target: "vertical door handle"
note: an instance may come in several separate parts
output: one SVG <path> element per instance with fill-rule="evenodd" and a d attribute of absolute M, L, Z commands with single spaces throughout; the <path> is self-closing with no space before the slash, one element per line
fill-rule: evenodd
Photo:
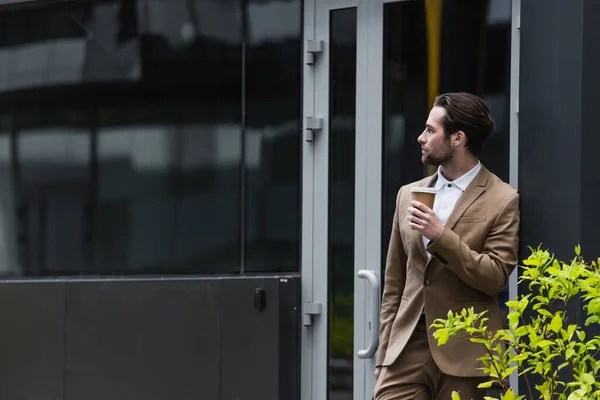
<path fill-rule="evenodd" d="M 364 359 L 370 358 L 377 352 L 379 336 L 380 308 L 380 285 L 379 280 L 375 272 L 368 270 L 361 270 L 357 272 L 359 278 L 365 279 L 369 282 L 371 299 L 371 315 L 369 316 L 370 340 L 368 348 L 358 351 L 358 357 Z"/>

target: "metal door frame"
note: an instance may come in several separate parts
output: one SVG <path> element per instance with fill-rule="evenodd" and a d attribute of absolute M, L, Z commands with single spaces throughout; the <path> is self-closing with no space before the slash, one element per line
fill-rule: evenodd
<path fill-rule="evenodd" d="M 374 385 L 375 354 L 367 358 L 359 358 L 358 352 L 367 348 L 376 349 L 377 343 L 372 343 L 374 330 L 378 332 L 380 294 L 377 287 L 373 290 L 372 285 L 380 281 L 381 255 L 380 239 L 381 213 L 381 129 L 374 130 L 370 129 L 368 113 L 374 109 L 368 105 L 373 100 L 369 85 L 369 72 L 373 60 L 369 58 L 369 0 L 304 0 L 304 49 L 303 68 L 304 72 L 303 133 L 313 136 L 311 141 L 303 140 L 302 251 L 302 301 L 303 309 L 301 399 L 306 400 L 323 400 L 327 395 L 327 330 L 328 312 L 327 308 L 328 290 L 327 262 L 328 250 L 328 158 L 329 68 L 328 51 L 329 29 L 329 14 L 330 10 L 357 7 L 356 143 L 355 169 L 354 328 L 354 362 L 353 381 L 354 399 L 371 399 Z M 314 64 L 307 64 L 307 58 L 314 58 Z M 310 126 L 321 129 L 307 131 Z M 323 41 L 321 53 L 318 41 Z M 307 51 L 314 50 L 314 54 Z"/>
<path fill-rule="evenodd" d="M 382 276 L 381 227 L 383 88 L 384 4 L 408 0 L 304 0 L 304 43 L 317 39 L 327 41 L 328 37 L 318 26 L 318 13 L 328 10 L 357 6 L 357 50 L 355 216 L 354 387 L 354 400 L 370 399 L 375 382 L 373 374 L 376 358 L 360 359 L 357 352 L 368 347 L 371 333 L 369 322 L 375 327 L 371 317 L 373 306 L 370 299 L 371 291 L 366 281 L 356 276 L 360 270 L 372 270 L 380 281 Z M 313 326 L 302 328 L 302 400 L 321 400 L 326 392 L 327 356 L 327 245 L 327 214 L 328 154 L 326 121 L 328 100 L 328 65 L 326 45 L 318 63 L 308 66 L 303 58 L 304 77 L 303 108 L 304 128 L 308 127 L 306 117 L 324 117 L 323 129 L 318 133 L 315 142 L 303 142 L 302 249 L 302 303 L 321 303 L 321 314 L 312 316 Z M 518 189 L 518 142 L 519 58 L 520 0 L 512 0 L 510 164 L 510 184 Z M 517 296 L 517 272 L 509 280 L 509 296 Z M 518 389 L 518 379 L 512 375 L 513 386 Z"/>

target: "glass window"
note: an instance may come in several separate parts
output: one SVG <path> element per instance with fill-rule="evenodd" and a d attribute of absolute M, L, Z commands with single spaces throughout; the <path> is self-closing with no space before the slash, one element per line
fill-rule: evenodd
<path fill-rule="evenodd" d="M 301 128 L 301 19 L 297 17 L 302 13 L 301 0 L 279 1 L 249 0 L 246 6 L 246 13 L 248 32 L 245 70 L 246 74 L 245 97 L 246 101 L 245 150 L 245 222 L 245 271 L 263 271 L 268 270 L 299 271 L 300 204 Z M 274 20 L 278 20 L 278 24 L 270 24 Z"/>
<path fill-rule="evenodd" d="M 133 272 L 172 273 L 239 272 L 240 250 L 240 186 L 241 132 L 239 126 L 206 124 L 195 111 L 202 105 L 173 103 L 168 105 L 113 108 L 105 108 L 100 111 L 97 145 L 98 162 L 97 214 L 94 218 L 95 265 L 102 271 L 109 272 Z"/>
<path fill-rule="evenodd" d="M 384 13 L 383 130 L 383 159 L 382 212 L 383 216 L 382 251 L 384 263 L 389 243 L 397 193 L 402 185 L 423 178 L 426 169 L 421 162 L 420 146 L 416 141 L 424 126 L 429 109 L 428 90 L 427 38 L 424 2 L 419 0 L 401 2 L 385 4 Z"/>
<path fill-rule="evenodd" d="M 89 110 L 73 109 L 53 110 L 23 112 L 17 113 L 15 177 L 18 204 L 20 252 L 20 261 L 24 274 L 37 275 L 53 273 L 60 274 L 90 268 L 90 241 L 87 219 L 90 211 L 92 190 L 91 175 L 91 114 Z"/>
<path fill-rule="evenodd" d="M 483 164 L 507 183 L 509 178 L 510 69 L 511 41 L 511 0 L 494 0 L 478 2 L 471 7 L 465 8 L 459 0 L 444 1 L 441 29 L 441 39 L 439 77 L 439 93 L 465 91 L 477 94 L 486 102 L 496 123 L 496 131 L 490 136 L 480 157 Z"/>
<path fill-rule="evenodd" d="M 13 164 L 14 160 L 11 136 L 13 128 L 13 119 L 11 115 L 0 115 L 0 275 L 11 275 L 15 273 L 19 274 L 21 269 L 21 263 L 19 259 L 18 249 L 18 245 L 21 241 L 17 231 L 18 218 L 16 213 L 17 207 L 17 200 L 14 192 L 15 187 L 13 181 L 15 169 Z"/>
<path fill-rule="evenodd" d="M 69 1 L 0 10 L 0 104 L 9 107 L 0 129 L 0 157 L 5 160 L 0 175 L 13 182 L 4 193 L 2 227 L 18 232 L 4 243 L 0 239 L 0 256 L 12 261 L 0 272 L 9 275 L 97 274 L 236 273 L 247 271 L 295 271 L 299 270 L 301 93 L 301 0 L 282 1 L 248 0 L 106 0 L 94 2 Z"/>
<path fill-rule="evenodd" d="M 329 327 L 328 398 L 332 399 L 352 397 L 353 389 L 352 368 L 354 360 L 353 348 L 354 328 L 354 267 L 355 159 L 356 123 L 357 24 L 357 8 L 347 8 L 330 11 L 329 96 L 329 150 L 328 265 L 328 306 Z"/>
<path fill-rule="evenodd" d="M 383 128 L 382 261 L 384 263 L 389 241 L 397 193 L 400 187 L 434 172 L 434 167 L 423 167 L 420 158 L 420 149 L 417 139 L 422 131 L 435 97 L 439 93 L 465 91 L 475 93 L 485 100 L 497 125 L 496 132 L 491 135 L 480 158 L 483 164 L 502 179 L 508 182 L 509 174 L 509 136 L 511 12 L 511 0 L 494 0 L 479 2 L 465 9 L 463 2 L 458 0 L 448 0 L 441 2 L 410 0 L 384 4 Z M 508 288 L 500 300 L 503 304 Z"/>

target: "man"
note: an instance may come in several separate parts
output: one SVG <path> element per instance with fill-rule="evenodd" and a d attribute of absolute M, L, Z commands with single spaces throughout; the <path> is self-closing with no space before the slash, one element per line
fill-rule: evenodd
<path fill-rule="evenodd" d="M 436 318 L 446 318 L 448 310 L 459 311 L 473 306 L 476 312 L 488 310 L 488 327 L 492 330 L 502 329 L 502 318 L 499 312 L 497 295 L 507 285 L 509 276 L 518 262 L 519 196 L 515 190 L 486 169 L 477 158 L 487 138 L 494 129 L 494 122 L 484 102 L 477 96 L 466 93 L 447 93 L 436 98 L 424 131 L 418 138 L 422 151 L 422 163 L 439 166 L 435 175 L 402 187 L 398 193 L 386 264 L 384 293 L 382 298 L 380 340 L 377 362 L 375 400 L 441 399 L 450 400 L 452 391 L 457 390 L 463 399 L 483 399 L 484 392 L 476 387 L 487 379 L 479 368 L 483 365 L 477 359 L 485 353 L 481 345 L 453 337 L 446 345 L 438 346 L 430 326 Z M 436 194 L 433 210 L 421 203 L 411 200 L 410 188 L 435 186 Z"/>

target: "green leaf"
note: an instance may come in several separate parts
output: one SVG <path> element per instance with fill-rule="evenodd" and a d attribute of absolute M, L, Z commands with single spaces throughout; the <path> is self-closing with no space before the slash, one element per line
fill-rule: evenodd
<path fill-rule="evenodd" d="M 585 384 L 590 385 L 594 383 L 595 383 L 595 379 L 593 375 L 589 373 L 583 373 L 581 377 L 582 380 Z"/>
<path fill-rule="evenodd" d="M 511 359 L 511 362 L 517 362 L 526 360 L 528 357 L 528 355 L 526 354 L 519 354 Z"/>
<path fill-rule="evenodd" d="M 570 394 L 567 400 L 579 400 L 584 399 L 584 397 L 586 394 L 586 390 L 584 389 L 579 389 Z"/>
<path fill-rule="evenodd" d="M 571 340 L 573 335 L 577 328 L 577 325 L 573 324 L 571 326 L 570 324 L 567 330 L 566 339 L 567 340 Z"/>
<path fill-rule="evenodd" d="M 483 339 L 479 338 L 472 338 L 474 337 L 468 339 L 473 343 L 477 343 L 484 344 L 488 343 L 488 340 Z"/>
<path fill-rule="evenodd" d="M 574 354 L 575 356 L 575 350 L 571 348 L 568 348 L 566 351 L 565 356 L 566 360 L 569 360 Z"/>
<path fill-rule="evenodd" d="M 537 310 L 538 314 L 548 317 L 552 317 L 553 316 L 548 310 L 541 308 L 540 308 Z"/>
<path fill-rule="evenodd" d="M 580 256 L 581 252 L 581 248 L 580 245 L 577 245 L 575 248 L 575 254 L 578 256 Z"/>
<path fill-rule="evenodd" d="M 487 381 L 489 382 L 485 382 L 478 385 L 478 388 L 486 388 L 486 389 L 491 387 L 493 385 L 494 381 Z"/>
<path fill-rule="evenodd" d="M 545 348 L 550 346 L 556 343 L 550 340 L 542 340 L 537 343 L 537 345 L 538 347 Z"/>
<path fill-rule="evenodd" d="M 443 345 L 447 343 L 449 339 L 449 335 L 447 334 L 440 334 L 438 338 L 437 337 L 438 344 L 439 346 Z"/>
<path fill-rule="evenodd" d="M 461 398 L 459 394 L 457 393 L 459 392 L 453 391 L 451 396 L 451 400 L 461 400 Z"/>
<path fill-rule="evenodd" d="M 519 323 L 520 315 L 518 312 L 511 312 L 508 314 L 508 318 L 511 329 L 516 330 L 517 327 Z"/>
<path fill-rule="evenodd" d="M 550 327 L 555 333 L 559 333 L 562 328 L 563 324 L 563 320 L 560 314 L 557 313 L 553 318 L 551 322 Z"/>
<path fill-rule="evenodd" d="M 503 394 L 502 399 L 503 400 L 515 400 L 515 394 L 512 389 L 513 388 L 509 388 L 506 393 Z"/>
<path fill-rule="evenodd" d="M 578 339 L 579 337 L 580 341 L 584 341 L 586 335 L 584 331 L 577 331 Z"/>
<path fill-rule="evenodd" d="M 515 335 L 519 337 L 525 336 L 528 333 L 527 326 L 521 326 L 514 332 L 514 336 Z"/>

